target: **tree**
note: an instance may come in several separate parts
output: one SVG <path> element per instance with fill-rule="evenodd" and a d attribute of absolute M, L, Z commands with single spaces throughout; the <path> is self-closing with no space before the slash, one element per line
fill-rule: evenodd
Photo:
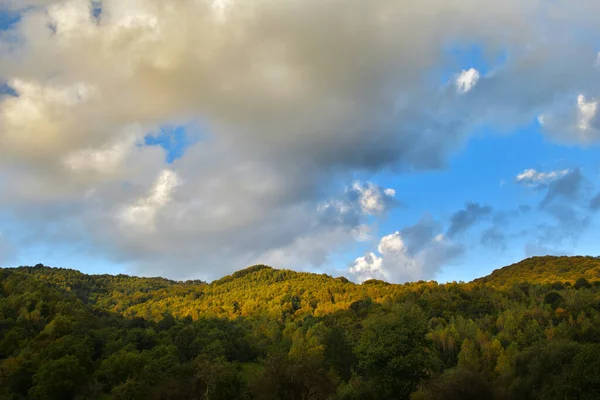
<path fill-rule="evenodd" d="M 324 355 L 326 363 L 337 372 L 342 379 L 347 382 L 351 377 L 353 368 L 356 361 L 351 344 L 344 330 L 339 325 L 334 325 L 325 336 L 325 344 Z"/>
<path fill-rule="evenodd" d="M 380 316 L 371 316 L 365 321 L 362 334 L 356 349 L 359 370 L 375 389 L 379 399 L 408 399 L 410 394 L 415 390 L 420 380 L 427 376 L 431 364 L 430 353 L 425 336 L 427 331 L 426 320 L 420 312 L 412 310 L 408 312 L 403 312 L 398 315 L 391 314 Z"/>
<path fill-rule="evenodd" d="M 73 399 L 76 395 L 79 389 L 85 381 L 85 375 L 82 367 L 75 356 L 71 355 L 67 355 L 57 360 L 49 361 L 41 366 L 33 378 L 34 385 L 29 392 L 31 398 L 43 400 L 55 400 Z"/>
<path fill-rule="evenodd" d="M 494 393 L 490 383 L 483 374 L 475 371 L 459 368 L 457 369 L 447 370 L 441 377 L 437 377 L 432 380 L 423 388 L 411 396 L 411 400 L 490 400 L 494 398 Z"/>
<path fill-rule="evenodd" d="M 551 305 L 553 309 L 555 309 L 563 302 L 563 298 L 562 297 L 559 293 L 555 292 L 549 292 L 544 298 L 544 303 L 547 304 Z"/>
<path fill-rule="evenodd" d="M 575 356 L 572 363 L 565 367 L 564 371 L 559 378 L 555 380 L 555 384 L 548 385 L 544 393 L 544 398 L 551 400 L 573 399 L 586 400 L 593 400 L 598 399 L 600 391 L 600 376 L 597 371 L 600 371 L 600 345 L 596 344 L 587 344 L 582 346 L 579 351 Z"/>
<path fill-rule="evenodd" d="M 246 386 L 235 366 L 229 363 L 223 357 L 214 359 L 204 356 L 199 356 L 194 362 L 196 372 L 195 377 L 199 383 L 200 389 L 198 394 L 202 400 L 219 400 L 238 399 L 243 398 L 246 392 Z"/>
<path fill-rule="evenodd" d="M 588 280 L 582 277 L 577 279 L 574 285 L 574 288 L 577 289 L 586 288 L 590 288 L 591 286 L 591 285 Z"/>
<path fill-rule="evenodd" d="M 128 379 L 135 378 L 142 370 L 147 361 L 146 357 L 139 352 L 122 350 L 122 351 L 116 353 L 103 360 L 98 369 L 96 374 L 100 382 L 104 384 L 106 388 L 111 388 L 126 382 Z"/>
<path fill-rule="evenodd" d="M 267 356 L 263 361 L 263 371 L 252 384 L 252 391 L 255 397 L 260 400 L 325 400 L 335 393 L 336 385 L 335 379 L 323 365 L 322 360 L 305 354 L 297 354 L 294 358 L 290 358 L 281 352 L 276 352 Z"/>

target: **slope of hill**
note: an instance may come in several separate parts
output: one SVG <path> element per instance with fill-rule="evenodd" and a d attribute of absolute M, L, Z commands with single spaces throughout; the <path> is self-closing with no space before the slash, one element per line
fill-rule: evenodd
<path fill-rule="evenodd" d="M 600 281 L 600 257 L 592 257 L 576 256 L 572 257 L 564 256 L 546 256 L 542 257 L 532 257 L 506 267 L 493 271 L 490 275 L 475 280 L 475 282 L 491 285 L 495 287 L 507 288 L 516 284 L 525 283 L 552 284 L 557 282 L 575 284 L 577 280 L 583 278 L 590 282 Z"/>
<path fill-rule="evenodd" d="M 598 259 L 589 258 L 545 258 L 528 259 L 471 283 L 449 283 L 421 282 L 398 285 L 374 280 L 357 285 L 344 278 L 254 266 L 209 283 L 198 281 L 178 282 L 161 278 L 140 278 L 123 275 L 86 275 L 74 270 L 50 268 L 42 265 L 0 270 L 0 398 L 13 399 L 282 399 L 345 400 L 405 399 L 420 400 L 451 399 L 539 399 L 594 398 L 600 389 L 600 286 L 597 277 Z M 595 284 L 555 285 L 583 277 Z"/>

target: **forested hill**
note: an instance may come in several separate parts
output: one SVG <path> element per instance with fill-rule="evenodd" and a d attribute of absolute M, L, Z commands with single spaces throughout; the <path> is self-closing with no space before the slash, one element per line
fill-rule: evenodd
<path fill-rule="evenodd" d="M 521 283 L 527 283 L 550 284 L 556 282 L 575 284 L 578 279 L 584 279 L 590 282 L 600 281 L 600 257 L 568 256 L 544 256 L 542 257 L 532 257 L 506 267 L 493 271 L 490 275 L 475 280 L 475 282 L 506 288 Z"/>
<path fill-rule="evenodd" d="M 597 399 L 600 390 L 600 281 L 598 274 L 599 259 L 589 257 L 536 257 L 496 271 L 489 276 L 469 283 L 418 282 L 396 285 L 374 280 L 357 285 L 341 277 L 281 270 L 259 264 L 212 282 L 192 281 L 180 282 L 159 278 L 83 274 L 77 271 L 42 266 L 0 269 L 0 399 L 250 399 L 295 400 L 410 399 L 414 400 L 455 399 Z"/>

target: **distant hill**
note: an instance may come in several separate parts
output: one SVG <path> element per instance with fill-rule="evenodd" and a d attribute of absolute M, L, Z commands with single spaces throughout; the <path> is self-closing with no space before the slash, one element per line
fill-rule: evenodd
<path fill-rule="evenodd" d="M 343 277 L 276 269 L 263 265 L 252 266 L 209 283 L 116 275 L 88 275 L 69 269 L 42 266 L 0 269 L 0 399 L 26 400 L 101 399 L 198 400 L 376 400 L 503 399 L 528 400 L 597 399 L 600 386 L 600 259 L 589 257 L 535 257 L 501 269 L 473 282 L 439 284 L 434 281 L 393 284 L 373 279 L 358 285 Z"/>
<path fill-rule="evenodd" d="M 507 288 L 516 284 L 527 282 L 527 283 L 550 284 L 557 282 L 574 284 L 579 278 L 584 278 L 590 282 L 600 281 L 600 257 L 580 256 L 544 256 L 542 257 L 532 257 L 494 271 L 488 276 L 474 280 L 477 283 L 482 283 L 500 288 Z"/>

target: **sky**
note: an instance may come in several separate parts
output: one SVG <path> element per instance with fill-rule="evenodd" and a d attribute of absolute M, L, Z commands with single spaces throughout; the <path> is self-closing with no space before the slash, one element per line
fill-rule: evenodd
<path fill-rule="evenodd" d="M 347 277 L 357 282 L 375 278 L 398 283 L 417 280 L 468 281 L 524 258 L 539 255 L 599 255 L 600 231 L 600 33 L 598 0 L 504 0 L 484 5 L 474 0 L 242 0 L 96 0 L 0 0 L 0 266 L 43 264 L 88 272 L 212 280 L 254 264 Z"/>

